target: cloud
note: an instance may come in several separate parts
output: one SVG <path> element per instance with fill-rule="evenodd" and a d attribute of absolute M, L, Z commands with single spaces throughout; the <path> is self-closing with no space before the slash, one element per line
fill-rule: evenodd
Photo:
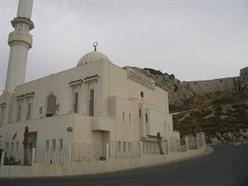
<path fill-rule="evenodd" d="M 27 81 L 31 80 L 63 70 L 74 67 L 82 56 L 93 49 L 92 44 L 95 40 L 99 42 L 99 50 L 106 54 L 114 63 L 120 66 L 135 66 L 156 68 L 164 72 L 173 73 L 182 80 L 208 79 L 231 76 L 238 76 L 240 68 L 247 66 L 248 54 L 248 25 L 246 24 L 248 16 L 248 3 L 244 1 L 169 1 L 94 1 L 66 0 L 60 1 L 34 0 L 33 19 L 36 28 L 32 31 L 34 41 L 32 50 L 30 48 L 26 77 Z M 9 48 L 7 44 L 8 33 L 13 30 L 9 22 L 16 14 L 17 1 L 1 1 L 1 26 L 1 44 L 0 89 L 4 88 L 7 66 Z"/>

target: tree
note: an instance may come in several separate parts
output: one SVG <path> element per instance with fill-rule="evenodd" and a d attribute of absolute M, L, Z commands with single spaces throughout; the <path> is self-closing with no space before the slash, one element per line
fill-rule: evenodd
<path fill-rule="evenodd" d="M 169 79 L 175 79 L 175 75 L 174 74 L 170 74 L 169 77 Z"/>

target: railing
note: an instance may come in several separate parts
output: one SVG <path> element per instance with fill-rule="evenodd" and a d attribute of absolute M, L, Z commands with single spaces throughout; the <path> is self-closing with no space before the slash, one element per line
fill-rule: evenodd
<path fill-rule="evenodd" d="M 73 161 L 85 161 L 96 160 L 100 160 L 103 156 L 104 158 L 103 150 L 104 150 L 102 145 L 98 144 L 81 143 L 74 143 L 71 147 L 71 156 Z"/>
<path fill-rule="evenodd" d="M 201 147 L 206 145 L 205 136 L 206 135 L 202 132 L 199 132 L 201 133 L 197 133 L 194 137 L 194 135 L 189 135 L 188 138 L 188 143 L 189 149 L 196 149 L 201 148 Z"/>
<path fill-rule="evenodd" d="M 65 147 L 66 146 L 62 147 L 57 147 L 53 149 L 47 149 L 44 147 L 37 147 L 35 150 L 35 159 L 34 163 L 46 163 L 55 164 L 59 163 L 62 164 L 68 162 L 70 159 L 70 151 L 69 147 Z"/>
<path fill-rule="evenodd" d="M 160 148 L 158 142 L 143 142 L 143 153 L 144 155 L 151 154 L 160 154 Z"/>
<path fill-rule="evenodd" d="M 170 137 L 169 142 L 169 152 L 180 152 L 181 150 L 180 140 L 176 137 Z"/>
<path fill-rule="evenodd" d="M 185 152 L 191 149 L 196 149 L 200 148 L 205 145 L 205 133 L 199 133 L 195 136 L 191 135 L 187 136 L 180 140 L 178 138 L 172 137 L 167 141 L 161 141 L 161 143 L 149 141 L 137 142 L 120 141 L 116 141 L 105 144 L 74 143 L 70 146 L 56 147 L 48 149 L 44 147 L 36 147 L 36 149 L 27 149 L 25 154 L 23 149 L 18 149 L 18 151 L 8 151 L 3 153 L 1 160 L 2 160 L 1 165 L 33 165 L 34 163 L 41 164 L 62 164 L 73 161 L 94 161 L 114 159 L 118 159 L 139 158 L 146 155 L 150 155 L 169 154 L 169 152 Z M 26 163 L 24 163 L 24 155 L 26 160 Z"/>
<path fill-rule="evenodd" d="M 140 143 L 138 142 L 134 142 L 121 141 L 117 142 L 110 142 L 109 145 L 109 158 L 111 159 L 115 159 L 132 158 L 136 158 L 140 156 Z"/>

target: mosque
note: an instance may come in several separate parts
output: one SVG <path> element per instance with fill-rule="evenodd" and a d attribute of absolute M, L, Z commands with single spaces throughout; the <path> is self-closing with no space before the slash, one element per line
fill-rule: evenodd
<path fill-rule="evenodd" d="M 173 130 L 173 123 L 171 114 L 169 114 L 168 103 L 168 92 L 156 86 L 153 80 L 138 72 L 128 67 L 122 68 L 112 63 L 110 59 L 104 54 L 97 50 L 97 44 L 95 41 L 93 50 L 83 56 L 76 65 L 70 69 L 37 79 L 29 82 L 25 82 L 25 76 L 28 54 L 29 49 L 32 47 L 32 35 L 28 32 L 35 27 L 31 19 L 32 8 L 33 0 L 20 0 L 19 3 L 17 16 L 11 21 L 14 31 L 9 34 L 8 43 L 10 47 L 6 85 L 4 92 L 0 97 L 0 149 L 8 154 L 17 156 L 14 152 L 24 148 L 44 148 L 48 151 L 56 151 L 75 144 L 87 143 L 88 144 L 98 144 L 100 148 L 100 157 L 106 158 L 106 144 L 113 142 L 117 143 L 123 151 L 128 150 L 130 144 L 134 142 L 154 142 L 159 138 L 169 144 L 174 144 L 180 141 L 180 137 L 179 133 Z"/>

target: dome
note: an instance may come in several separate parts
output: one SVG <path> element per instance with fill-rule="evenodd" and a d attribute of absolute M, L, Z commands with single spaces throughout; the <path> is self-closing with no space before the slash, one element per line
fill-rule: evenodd
<path fill-rule="evenodd" d="M 110 60 L 107 56 L 100 52 L 96 51 L 91 51 L 93 52 L 90 52 L 84 55 L 79 61 L 77 65 L 78 66 L 94 62 L 101 61 L 106 61 L 110 62 Z"/>

